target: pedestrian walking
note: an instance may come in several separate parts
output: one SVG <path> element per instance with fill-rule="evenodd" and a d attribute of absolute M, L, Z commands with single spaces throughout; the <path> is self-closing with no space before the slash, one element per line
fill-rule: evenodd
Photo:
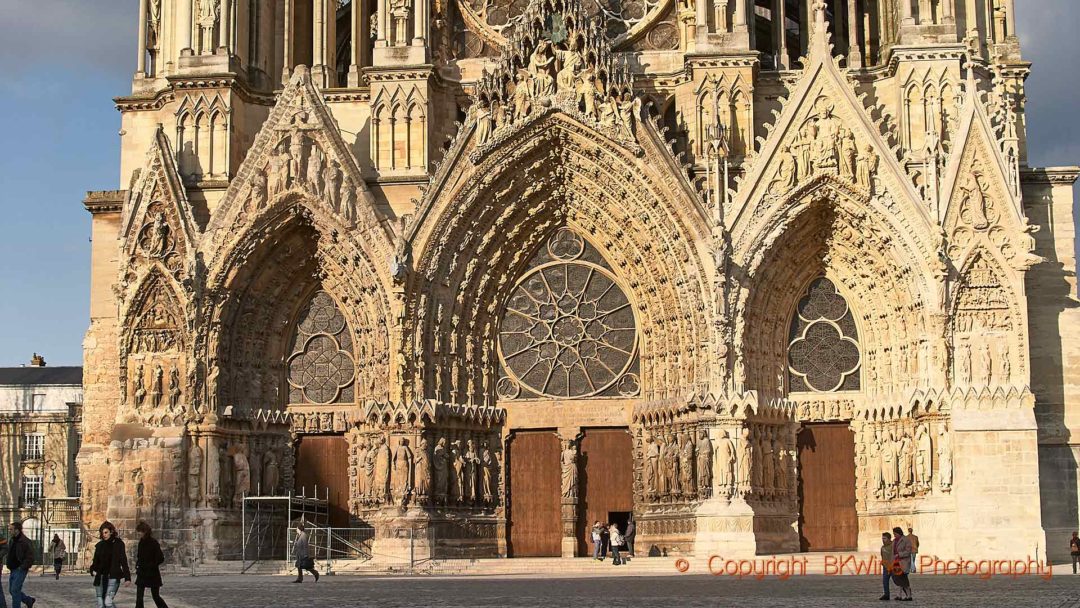
<path fill-rule="evenodd" d="M 14 522 L 9 525 L 8 551 L 5 562 L 9 570 L 9 590 L 12 608 L 19 608 L 24 604 L 29 608 L 34 605 L 36 599 L 23 592 L 23 585 L 34 560 L 34 553 L 31 541 L 23 534 L 21 522 Z"/>
<path fill-rule="evenodd" d="M 613 561 L 613 565 L 623 565 L 623 561 L 620 555 L 620 548 L 623 543 L 623 538 L 616 523 L 612 522 L 609 527 L 609 540 Z"/>
<path fill-rule="evenodd" d="M 883 574 L 882 579 L 883 593 L 878 600 L 890 600 L 890 583 L 893 567 L 893 543 L 892 538 L 889 532 L 882 532 L 882 545 L 880 549 L 880 556 Z"/>
<path fill-rule="evenodd" d="M 609 529 L 601 523 L 600 527 L 601 537 L 601 551 L 600 556 L 602 560 L 606 558 L 609 548 L 610 544 L 610 540 Z"/>
<path fill-rule="evenodd" d="M 629 557 L 632 558 L 636 557 L 634 545 L 636 536 L 636 525 L 633 513 L 631 512 L 628 519 L 626 530 L 624 537 L 626 548 L 626 552 Z"/>
<path fill-rule="evenodd" d="M 1077 568 L 1080 563 L 1080 533 L 1074 531 L 1070 540 L 1070 552 L 1072 563 L 1072 567 L 1074 575 L 1077 574 Z"/>
<path fill-rule="evenodd" d="M 303 583 L 303 571 L 306 570 L 314 576 L 316 582 L 318 582 L 320 575 L 315 569 L 314 559 L 309 554 L 309 542 L 304 523 L 301 522 L 296 526 L 297 536 L 293 546 L 293 553 L 297 570 L 297 578 L 292 582 L 297 583 Z"/>
<path fill-rule="evenodd" d="M 115 604 L 115 598 L 122 580 L 127 588 L 132 585 L 125 544 L 119 537 L 115 527 L 111 522 L 105 521 L 99 527 L 99 540 L 96 545 L 89 573 L 94 577 L 94 585 L 98 608 L 113 608 Z"/>
<path fill-rule="evenodd" d="M 152 528 L 144 521 L 140 521 L 135 530 L 141 534 L 137 547 L 136 562 L 136 603 L 135 608 L 144 608 L 144 595 L 146 588 L 150 589 L 152 598 L 157 608 L 169 608 L 160 595 L 160 589 L 162 582 L 160 567 L 164 562 L 164 556 L 159 543 L 152 535 Z"/>
<path fill-rule="evenodd" d="M 920 545 L 919 538 L 913 533 L 913 529 L 909 526 L 907 529 L 907 533 L 906 537 L 911 541 L 912 548 L 911 563 L 910 573 L 917 573 L 917 557 Z"/>
<path fill-rule="evenodd" d="M 603 527 L 600 521 L 596 521 L 592 527 L 590 534 L 593 545 L 593 560 L 603 561 L 601 554 L 603 542 L 601 531 Z"/>
<path fill-rule="evenodd" d="M 55 534 L 50 544 L 50 551 L 53 561 L 55 579 L 58 580 L 62 569 L 63 563 L 67 555 L 67 549 L 65 544 L 58 534 Z"/>
<path fill-rule="evenodd" d="M 910 540 L 905 536 L 902 527 L 896 527 L 892 530 L 894 534 L 893 543 L 893 569 L 892 582 L 900 587 L 900 594 L 894 597 L 893 600 L 908 601 L 913 601 L 908 573 L 910 573 L 912 549 Z"/>

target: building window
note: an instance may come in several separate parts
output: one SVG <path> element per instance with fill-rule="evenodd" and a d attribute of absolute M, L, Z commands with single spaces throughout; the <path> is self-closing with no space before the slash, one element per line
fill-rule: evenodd
<path fill-rule="evenodd" d="M 43 496 L 43 480 L 42 476 L 37 475 L 35 476 L 27 476 L 23 478 L 23 507 L 36 507 Z"/>
<path fill-rule="evenodd" d="M 45 438 L 44 434 L 36 433 L 29 433 L 24 435 L 23 451 L 22 456 L 23 460 L 43 460 L 44 456 L 44 450 Z"/>
<path fill-rule="evenodd" d="M 44 408 L 46 394 L 33 394 L 31 404 L 31 413 L 42 412 Z"/>
<path fill-rule="evenodd" d="M 859 390 L 861 357 L 854 317 L 845 299 L 829 279 L 822 277 L 812 281 L 799 303 L 791 324 L 788 354 L 790 392 L 825 392 Z"/>

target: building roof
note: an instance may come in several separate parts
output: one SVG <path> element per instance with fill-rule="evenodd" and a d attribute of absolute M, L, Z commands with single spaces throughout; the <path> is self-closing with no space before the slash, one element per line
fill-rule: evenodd
<path fill-rule="evenodd" d="M 0 385 L 82 385 L 83 368 L 79 366 L 59 366 L 55 367 L 45 366 L 29 366 L 25 367 L 0 367 Z"/>

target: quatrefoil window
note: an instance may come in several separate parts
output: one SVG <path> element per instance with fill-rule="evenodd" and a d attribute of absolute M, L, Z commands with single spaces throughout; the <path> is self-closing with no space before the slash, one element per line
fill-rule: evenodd
<path fill-rule="evenodd" d="M 800 302 L 791 324 L 788 358 L 790 388 L 792 392 L 808 391 L 827 392 L 846 390 L 858 390 L 860 386 L 859 370 L 861 362 L 857 331 L 852 313 L 846 301 L 831 281 L 822 277 L 812 282 Z"/>
<path fill-rule="evenodd" d="M 287 372 L 290 402 L 323 404 L 347 402 L 353 400 L 353 386 L 355 375 L 355 364 L 351 352 L 352 342 L 344 316 L 332 297 L 320 290 L 314 294 L 297 319 L 290 355 L 287 360 Z"/>

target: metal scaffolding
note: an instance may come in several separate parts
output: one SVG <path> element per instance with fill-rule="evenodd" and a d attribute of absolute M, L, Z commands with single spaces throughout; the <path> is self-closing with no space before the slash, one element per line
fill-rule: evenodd
<path fill-rule="evenodd" d="M 260 560 L 271 560 L 280 559 L 288 562 L 290 558 L 289 531 L 296 523 L 303 522 L 308 526 L 319 528 L 327 528 L 329 518 L 328 495 L 322 499 L 290 494 L 282 496 L 245 496 L 242 505 L 242 573 L 246 571 Z"/>

